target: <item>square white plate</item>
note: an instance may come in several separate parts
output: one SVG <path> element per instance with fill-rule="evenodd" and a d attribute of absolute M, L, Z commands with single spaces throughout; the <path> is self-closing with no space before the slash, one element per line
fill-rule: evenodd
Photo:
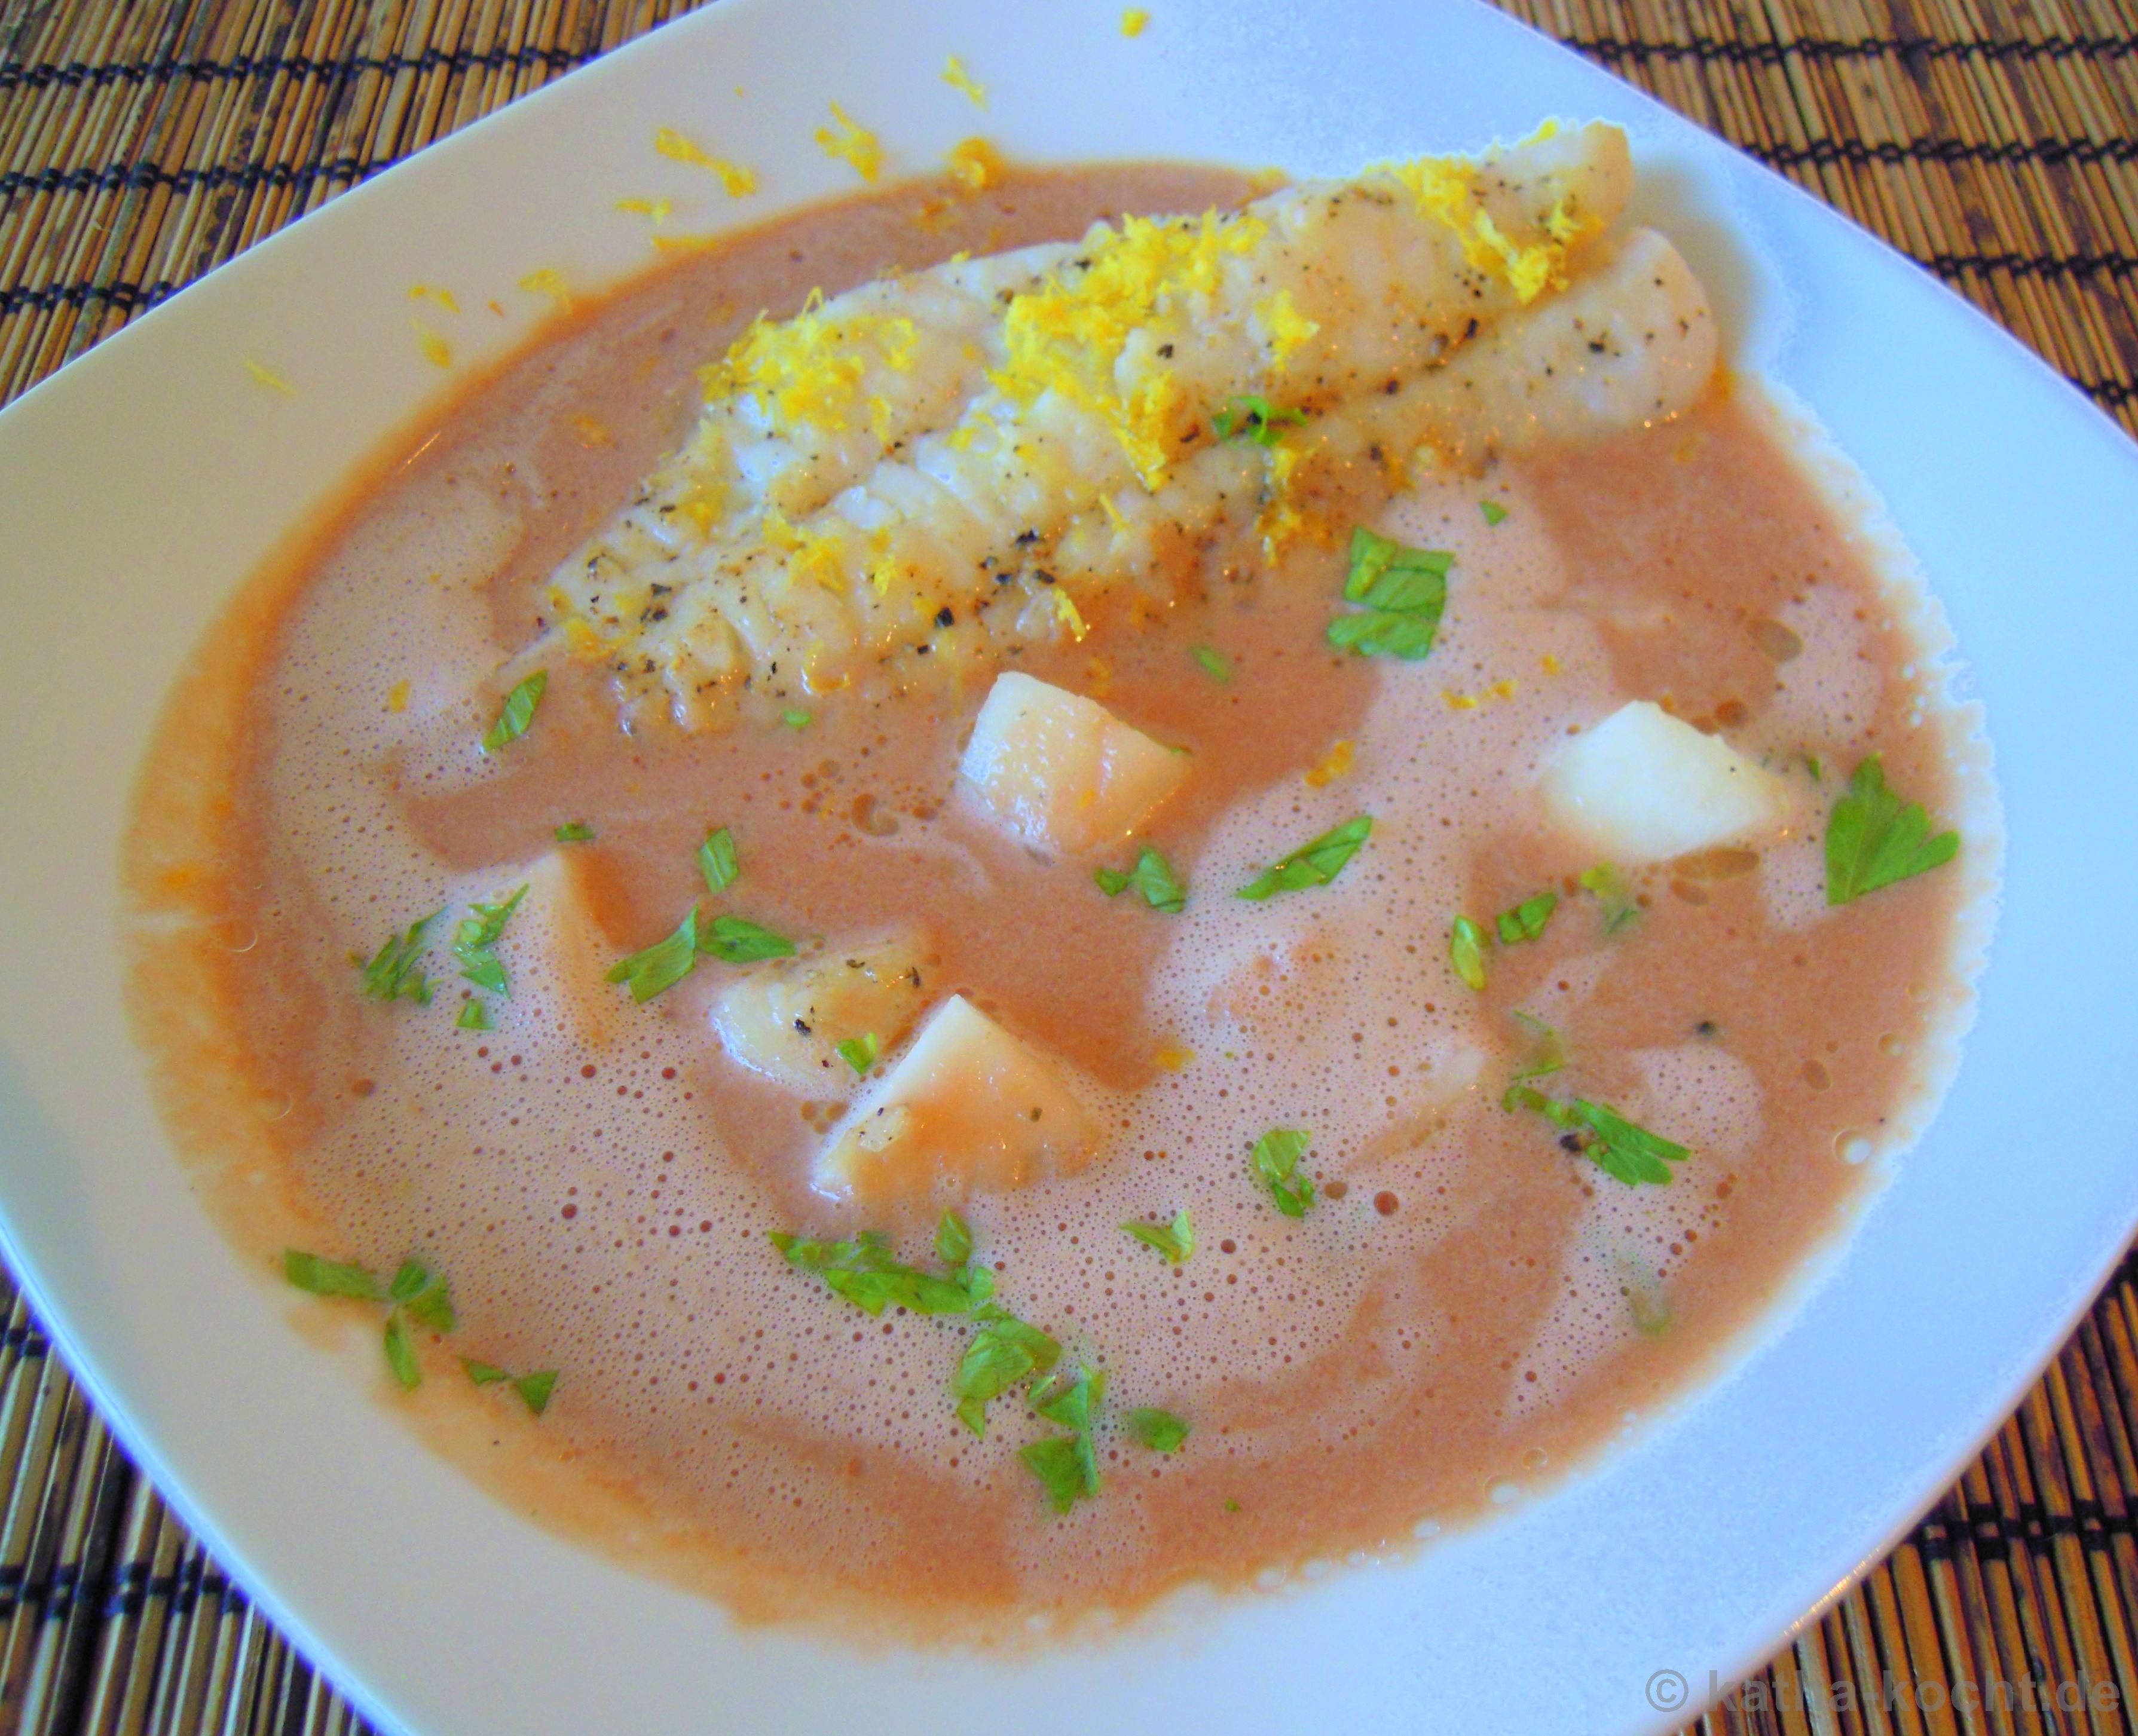
<path fill-rule="evenodd" d="M 1146 35 L 1125 39 L 1114 4 L 1003 5 L 999 0 L 731 0 L 631 46 L 354 192 L 132 325 L 0 416 L 0 790 L 10 838 L 0 861 L 0 1241 L 68 1358 L 131 1451 L 261 1603 L 383 1726 L 430 1733 L 982 1728 L 1617 1732 L 1670 1726 L 1759 1660 L 1938 1494 L 2059 1342 L 2138 1219 L 2138 1158 L 2124 1087 L 2138 1072 L 2138 939 L 2115 905 L 2138 851 L 2127 752 L 2138 731 L 2134 557 L 2138 452 L 2021 348 L 1884 246 L 1640 95 L 1496 13 L 1462 0 L 1157 0 Z M 522 1523 L 419 1446 L 338 1361 L 305 1347 L 267 1282 L 241 1270 L 192 1197 L 149 1102 L 123 1018 L 115 862 L 134 772 L 168 684 L 235 584 L 347 473 L 442 387 L 410 334 L 410 285 L 451 283 L 468 315 L 427 315 L 466 364 L 505 353 L 544 310 L 517 282 L 542 267 L 590 285 L 647 263 L 646 228 L 617 198 L 673 195 L 678 230 L 717 227 L 855 184 L 810 142 L 835 100 L 886 140 L 892 173 L 923 172 L 974 131 L 1028 160 L 1179 156 L 1341 173 L 1376 158 L 1516 135 L 1549 113 L 1623 122 L 1691 253 L 1724 293 L 1736 354 L 1809 405 L 1878 490 L 1948 609 L 1991 723 L 2009 828 L 2001 931 L 1965 1065 L 1939 1121 L 1815 1286 L 1726 1377 L 1564 1488 L 1426 1553 L 1021 1661 L 847 1651 L 797 1632 L 739 1630 L 717 1607 L 622 1571 Z M 743 202 L 652 148 L 665 124 L 758 169 L 762 191 Z M 990 90 L 984 115 L 939 78 L 954 52 Z M 295 397 L 262 388 L 247 359 L 290 381 Z"/>

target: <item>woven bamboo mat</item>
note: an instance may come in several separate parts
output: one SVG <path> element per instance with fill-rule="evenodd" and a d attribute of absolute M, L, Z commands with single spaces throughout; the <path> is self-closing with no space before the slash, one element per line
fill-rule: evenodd
<path fill-rule="evenodd" d="M 23 390 L 164 296 L 397 158 L 690 7 L 676 0 L 0 0 L 0 403 Z M 1757 155 L 1897 245 L 1984 308 L 2138 432 L 2138 0 L 1502 0 L 1513 11 Z M 2138 1262 L 2127 1261 L 2042 1382 L 1908 1541 L 1695 1728 L 1703 1732 L 1877 1736 L 2107 1732 L 2138 1723 Z M 0 1283 L 0 1731 L 335 1736 L 362 1729 L 336 1694 L 270 1628 L 120 1454 L 11 1287 Z"/>

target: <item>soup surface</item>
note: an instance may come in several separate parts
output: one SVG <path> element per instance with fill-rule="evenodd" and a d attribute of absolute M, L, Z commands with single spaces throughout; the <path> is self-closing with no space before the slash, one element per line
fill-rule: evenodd
<path fill-rule="evenodd" d="M 1402 480 L 1377 464 L 1327 481 L 1306 539 L 1213 538 L 1164 607 L 1089 607 L 1074 628 L 940 678 L 829 692 L 685 731 L 643 711 L 621 725 L 598 661 L 555 662 L 525 732 L 481 752 L 506 681 L 552 624 L 549 577 L 671 449 L 697 413 L 700 368 L 768 310 L 891 271 L 1079 234 L 1096 217 L 1231 206 L 1242 178 L 1166 165 L 1014 174 L 977 194 L 931 185 L 811 211 L 666 264 L 586 307 L 430 420 L 246 592 L 176 701 L 144 786 L 129 865 L 142 925 L 139 1006 L 176 1129 L 237 1243 L 278 1269 L 287 1250 L 449 1280 L 452 1308 L 291 1296 L 293 1317 L 368 1341 L 391 1318 L 422 1380 L 412 1391 L 378 1368 L 383 1402 L 525 1512 L 753 1613 L 925 1637 L 1027 1631 L 1271 1570 L 1383 1548 L 1538 1488 L 1707 1366 L 1843 1220 L 1874 1165 L 1926 1113 L 1965 997 L 1956 938 L 1970 880 L 1958 867 L 1827 902 L 1825 840 L 1852 768 L 1877 754 L 1888 785 L 1935 817 L 1965 809 L 1974 753 L 1916 624 L 1922 602 L 1882 570 L 1757 391 L 1719 376 L 1689 408 L 1608 436 L 1442 464 Z M 798 1091 L 730 1053 L 713 1017 L 723 994 L 896 939 L 910 949 L 922 1011 L 958 993 L 1043 1060 L 1097 1130 L 1077 1163 L 1041 1163 L 1018 1185 L 842 1196 L 814 1168 L 866 1071 L 880 1085 L 913 1021 L 868 1039 L 822 1091 Z M 1190 768 L 1132 841 L 1070 859 L 1008 835 L 958 774 L 982 702 L 1002 667 L 1102 703 Z M 1537 793 L 1569 743 L 1630 700 L 1724 739 L 1784 792 L 1784 822 L 1754 838 L 1613 869 L 1550 820 Z M 951 1382 L 988 1324 L 969 1311 L 868 1313 L 767 1236 L 886 1236 L 895 1260 L 929 1276 L 992 1279 L 992 1304 L 1060 1348 L 961 1421 Z M 1429 655 L 1412 661 L 1335 646 L 1347 570 L 1344 530 L 1448 553 L 1446 607 Z M 698 907 L 798 948 L 798 960 L 696 958 L 687 976 L 644 1002 L 597 980 Z M 1234 896 L 1288 852 L 1363 817 L 1371 834 L 1335 871 L 1266 900 Z M 354 965 L 434 911 L 410 953 L 430 998 L 368 996 Z M 486 950 L 508 991 L 490 990 L 451 946 L 471 909 L 530 887 Z M 1605 1104 L 1669 1147 L 1631 1184 L 1609 1172 Z M 1026 1448 L 1084 1442 L 1065 1513 Z M 1125 874 L 1154 848 L 1185 899 L 1163 909 Z M 544 1407 L 481 1377 L 558 1371 Z M 737 871 L 708 874 L 708 836 L 725 828 Z"/>

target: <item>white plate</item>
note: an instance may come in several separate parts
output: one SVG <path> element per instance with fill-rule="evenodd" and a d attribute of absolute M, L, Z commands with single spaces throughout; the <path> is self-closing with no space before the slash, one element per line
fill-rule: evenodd
<path fill-rule="evenodd" d="M 1750 1667 L 1935 1497 L 2061 1340 L 2138 1218 L 2128 1080 L 2138 1074 L 2138 934 L 2118 905 L 2138 853 L 2130 773 L 2138 453 L 2036 359 L 1887 249 L 1650 102 L 1494 12 L 1455 0 L 1319 7 L 1290 0 L 1156 0 L 1148 34 L 1124 40 L 1115 5 L 1008 6 L 1000 0 L 732 0 L 629 47 L 353 193 L 124 330 L 0 417 L 0 569 L 6 596 L 0 910 L 9 987 L 0 1003 L 0 1203 L 7 1256 L 120 1436 L 260 1602 L 382 1724 L 417 1731 L 960 1729 L 1300 1729 L 1619 1732 L 1662 1726 Z M 286 1300 L 235 1264 L 169 1155 L 130 1049 L 121 1006 L 115 862 L 134 768 L 171 678 L 232 588 L 315 501 L 441 385 L 409 332 L 411 284 L 452 284 L 467 314 L 427 317 L 467 358 L 503 354 L 541 310 L 515 283 L 541 266 L 597 283 L 646 261 L 644 221 L 613 209 L 618 196 L 673 193 L 679 227 L 713 226 L 853 185 L 809 140 L 834 99 L 885 138 L 895 170 L 922 170 L 974 130 L 1030 159 L 1177 155 L 1340 172 L 1395 152 L 1469 147 L 1555 113 L 1623 121 L 1680 214 L 1708 212 L 1694 251 L 1733 305 L 1740 351 L 1809 404 L 1869 475 L 1945 599 L 1991 719 L 2010 835 L 2001 932 L 1965 1066 L 1940 1119 L 1806 1303 L 1723 1379 L 1588 1475 L 1432 1552 L 1032 1661 L 848 1653 L 798 1633 L 738 1631 L 715 1607 L 617 1569 L 518 1520 L 415 1443 L 346 1366 L 300 1342 Z M 759 169 L 764 191 L 742 205 L 650 148 L 656 125 L 673 124 Z M 953 51 L 990 88 L 984 115 L 938 78 Z M 248 376 L 250 358 L 298 387 L 286 398 Z"/>

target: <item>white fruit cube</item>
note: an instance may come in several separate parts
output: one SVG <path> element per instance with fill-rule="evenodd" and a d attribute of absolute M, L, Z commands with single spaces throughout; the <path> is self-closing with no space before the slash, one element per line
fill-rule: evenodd
<path fill-rule="evenodd" d="M 855 1197 L 865 1202 L 930 1194 L 954 1199 L 973 1191 L 1003 1191 L 1083 1167 L 1096 1148 L 1096 1124 L 1046 1057 L 955 995 L 934 1012 L 898 1063 L 856 1102 L 818 1155 L 812 1178 L 817 1190 L 837 1198 Z"/>
<path fill-rule="evenodd" d="M 873 1038 L 876 1048 L 886 1052 L 904 1036 L 925 1002 L 925 979 L 922 942 L 909 933 L 882 940 L 754 968 L 725 988 L 710 1012 L 714 1030 L 732 1059 L 811 1099 L 842 1100 L 850 1095 L 862 1077 L 838 1046 Z"/>
<path fill-rule="evenodd" d="M 1781 779 L 1738 753 L 1717 736 L 1707 735 L 1646 700 L 1628 704 L 1568 744 L 1546 768 L 1541 787 L 1545 807 L 1554 821 L 1601 856 L 1628 866 L 1657 861 L 1781 827 L 1789 816 L 1789 789 Z"/>
<path fill-rule="evenodd" d="M 1118 719 L 1099 703 L 1020 673 L 998 675 L 979 713 L 960 766 L 961 775 L 989 812 L 1028 845 L 1052 855 L 1080 856 L 1116 844 L 1136 829 L 1187 776 L 1189 759 Z"/>
<path fill-rule="evenodd" d="M 512 1002 L 555 1008 L 555 1015 L 574 1036 L 593 1048 L 606 1048 L 622 1034 L 629 1002 L 604 980 L 606 971 L 619 949 L 598 919 L 589 874 L 592 859 L 584 851 L 549 851 L 536 861 L 527 875 L 528 892 L 506 927 L 503 948 L 513 987 Z"/>

